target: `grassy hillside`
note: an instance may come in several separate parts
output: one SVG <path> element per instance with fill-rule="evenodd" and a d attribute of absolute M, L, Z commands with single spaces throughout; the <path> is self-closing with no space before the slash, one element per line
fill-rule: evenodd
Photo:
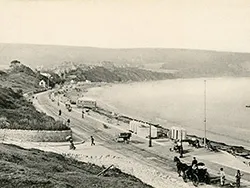
<path fill-rule="evenodd" d="M 147 70 L 145 70 L 133 67 L 122 67 L 124 68 L 118 67 L 106 68 L 102 66 L 95 66 L 87 69 L 78 67 L 77 69 L 69 71 L 67 74 L 67 77 L 70 78 L 73 76 L 76 77 L 75 80 L 80 81 L 89 80 L 93 82 L 118 82 L 137 81 L 154 80 L 158 80 L 169 79 L 174 78 L 173 74 L 169 73 L 159 73 Z"/>
<path fill-rule="evenodd" d="M 30 68 L 29 67 L 22 64 L 18 61 L 11 61 L 10 68 L 4 71 L 0 71 L 0 86 L 5 87 L 10 87 L 15 90 L 21 90 L 26 93 L 27 92 L 44 90 L 38 84 L 40 80 L 45 80 L 47 84 L 49 79 L 38 72 L 34 71 Z M 53 73 L 50 72 L 54 80 L 50 79 L 49 83 L 52 88 L 56 83 L 57 83 L 61 81 L 59 76 L 57 74 Z M 19 65 L 12 65 L 16 63 Z"/>
<path fill-rule="evenodd" d="M 22 95 L 21 91 L 19 89 L 19 94 L 18 92 L 14 92 L 11 88 L 6 88 L 0 87 L 0 128 L 18 129 L 35 130 L 65 130 L 69 128 L 60 122 L 55 121 L 52 117 L 50 117 L 43 113 L 38 112 L 33 105 L 27 102 Z"/>
<path fill-rule="evenodd" d="M 0 52 L 1 65 L 14 59 L 18 59 L 33 67 L 41 65 L 45 68 L 61 64 L 63 62 L 73 62 L 77 64 L 82 63 L 88 64 L 99 63 L 105 61 L 110 61 L 116 64 L 146 65 L 159 63 L 164 64 L 161 68 L 180 71 L 179 75 L 191 77 L 204 76 L 222 76 L 226 75 L 241 76 L 248 76 L 250 69 L 250 53 L 221 52 L 200 50 L 167 49 L 152 48 L 144 49 L 136 48 L 138 49 L 109 49 L 85 47 L 58 46 L 44 45 L 13 44 L 12 44 L 0 44 L 1 54 Z"/>
<path fill-rule="evenodd" d="M 103 188 L 116 188 L 120 187 L 133 188 L 151 188 L 151 186 L 146 185 L 138 179 L 122 172 L 118 169 L 111 169 L 101 177 L 96 175 L 103 170 L 103 168 L 92 164 L 80 162 L 70 158 L 66 158 L 61 155 L 49 152 L 45 152 L 35 149 L 25 149 L 12 145 L 0 144 L 0 166 L 1 170 L 0 175 L 0 188 L 7 188 L 17 187 L 28 188 L 32 187 L 55 188 L 71 188 L 75 187 L 88 188 L 96 187 Z"/>

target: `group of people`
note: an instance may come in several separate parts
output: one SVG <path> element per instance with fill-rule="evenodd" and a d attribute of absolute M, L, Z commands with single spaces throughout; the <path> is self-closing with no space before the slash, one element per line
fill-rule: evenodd
<path fill-rule="evenodd" d="M 240 187 L 241 181 L 241 177 L 244 175 L 239 171 L 241 170 L 237 170 L 235 176 L 235 186 L 238 188 Z M 223 168 L 220 168 L 220 173 L 219 171 L 220 179 L 220 185 L 223 186 L 225 185 L 226 175 Z M 197 160 L 194 156 L 193 159 L 191 167 L 193 174 L 194 172 L 197 168 L 198 161 Z"/>
<path fill-rule="evenodd" d="M 237 170 L 235 176 L 235 186 L 238 188 L 240 187 L 241 182 L 241 178 L 244 174 L 241 173 L 240 170 Z M 220 177 L 220 182 L 221 186 L 224 186 L 225 185 L 226 175 L 223 168 L 220 168 L 220 173 L 219 171 Z"/>

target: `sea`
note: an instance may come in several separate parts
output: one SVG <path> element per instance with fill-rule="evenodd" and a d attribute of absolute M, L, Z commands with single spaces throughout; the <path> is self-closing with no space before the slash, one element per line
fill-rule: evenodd
<path fill-rule="evenodd" d="M 184 79 L 174 79 L 158 81 L 141 82 L 120 84 L 112 84 L 102 87 L 92 88 L 88 91 L 87 96 L 95 98 L 100 106 L 107 108 L 118 113 L 155 123 L 167 128 L 176 127 L 185 128 L 188 133 L 203 137 L 206 131 L 207 138 L 213 140 L 250 148 L 250 108 L 246 107 L 250 104 L 250 78 L 241 78 L 223 77 L 221 78 L 206 78 Z M 206 127 L 204 122 L 206 118 Z"/>

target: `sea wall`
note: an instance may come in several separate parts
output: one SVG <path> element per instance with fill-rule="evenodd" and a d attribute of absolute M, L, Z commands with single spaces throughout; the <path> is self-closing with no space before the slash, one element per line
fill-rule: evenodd
<path fill-rule="evenodd" d="M 0 140 L 4 141 L 5 140 L 21 141 L 36 142 L 61 142 L 66 141 L 66 137 L 68 136 L 72 136 L 72 131 L 70 130 L 58 131 L 54 131 L 36 130 L 22 130 L 4 129 L 0 129 Z"/>

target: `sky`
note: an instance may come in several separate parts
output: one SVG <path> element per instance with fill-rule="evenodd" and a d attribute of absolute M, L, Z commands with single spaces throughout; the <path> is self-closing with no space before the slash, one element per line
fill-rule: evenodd
<path fill-rule="evenodd" d="M 102 47 L 109 48 L 136 48 L 141 47 L 146 48 L 150 47 L 171 48 L 180 48 L 203 49 L 225 51 L 250 52 L 250 0 L 0 0 L 0 43 L 20 43 L 43 44 L 80 46 Z"/>

